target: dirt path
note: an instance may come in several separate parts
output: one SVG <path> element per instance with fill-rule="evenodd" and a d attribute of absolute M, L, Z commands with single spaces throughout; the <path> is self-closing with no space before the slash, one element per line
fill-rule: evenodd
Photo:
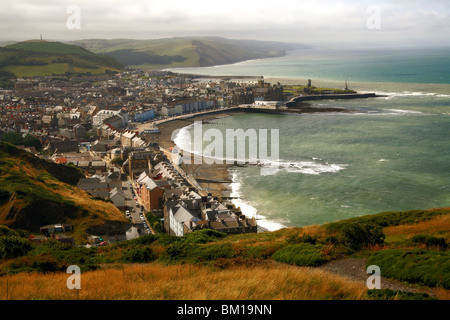
<path fill-rule="evenodd" d="M 370 274 L 366 273 L 366 265 L 367 259 L 359 258 L 350 258 L 330 262 L 318 268 L 349 278 L 354 281 L 361 282 L 365 284 Z M 433 289 L 424 287 L 418 288 L 393 279 L 386 278 L 381 276 L 381 289 L 386 289 L 397 290 L 415 293 L 426 293 L 431 296 L 435 297 Z"/>

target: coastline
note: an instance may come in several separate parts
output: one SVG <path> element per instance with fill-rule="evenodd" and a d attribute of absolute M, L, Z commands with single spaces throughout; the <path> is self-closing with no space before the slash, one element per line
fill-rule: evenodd
<path fill-rule="evenodd" d="M 188 174 L 192 174 L 203 188 L 207 189 L 216 196 L 231 196 L 233 192 L 239 185 L 239 181 L 233 181 L 233 169 L 236 166 L 227 164 L 219 165 L 215 164 L 211 165 L 182 165 L 182 169 Z M 157 125 L 162 133 L 157 135 L 161 147 L 169 148 L 176 145 L 172 140 L 172 134 L 174 130 L 180 129 L 191 125 L 194 121 L 207 120 L 212 120 L 251 111 L 246 110 L 239 111 L 235 111 L 224 109 L 211 114 L 201 115 L 197 115 L 193 114 L 188 120 L 174 120 Z M 375 90 L 371 91 L 381 95 L 385 95 L 382 100 L 397 96 L 408 95 L 415 96 L 413 95 L 423 92 L 426 96 L 428 91 L 435 92 L 436 95 L 441 94 L 440 90 L 433 90 L 437 88 L 431 88 L 423 87 L 419 84 L 408 85 L 408 87 L 404 87 L 399 84 L 399 87 L 391 87 L 387 84 L 374 84 Z M 308 107 L 315 106 L 313 101 L 311 106 L 307 101 L 299 103 L 298 109 L 302 109 L 303 113 L 308 113 Z M 358 83 L 357 91 L 364 90 L 369 90 L 372 85 L 371 83 Z M 333 111 L 324 109 L 320 110 L 327 113 Z M 235 192 L 232 196 L 238 196 L 240 192 Z M 351 107 L 343 112 L 351 112 Z M 440 86 L 448 88 L 448 84 Z M 310 111 L 318 112 L 317 108 Z M 288 82 L 286 78 L 281 83 Z M 414 92 L 404 91 L 413 89 Z M 245 203 L 245 198 L 240 201 Z M 238 202 L 237 199 L 232 202 Z M 291 79 L 292 82 L 296 81 Z M 233 76 L 228 78 L 234 78 Z"/>
<path fill-rule="evenodd" d="M 233 189 L 233 184 L 237 182 L 233 180 L 234 173 L 232 169 L 240 166 L 226 163 L 220 164 L 206 164 L 204 160 L 201 164 L 181 164 L 180 168 L 186 172 L 186 174 L 191 175 L 195 178 L 200 186 L 220 199 L 229 197 L 236 206 L 241 208 L 244 214 L 250 218 L 254 216 L 258 219 L 258 232 L 264 232 L 275 231 L 285 227 L 275 222 L 264 219 L 266 218 L 258 214 L 257 210 L 243 200 L 235 194 L 236 190 Z M 158 141 L 160 145 L 167 149 L 176 145 L 172 139 L 172 133 L 176 130 L 189 126 L 188 122 L 181 120 L 173 120 L 159 125 L 160 134 L 158 134 Z M 205 121 L 217 119 L 233 115 L 242 114 L 243 112 L 230 112 L 225 111 L 211 114 L 194 116 L 191 119 L 195 121 Z"/>
<path fill-rule="evenodd" d="M 183 163 L 179 166 L 188 174 L 191 174 L 198 182 L 200 186 L 210 192 L 216 197 L 229 197 L 231 194 L 231 183 L 233 182 L 230 176 L 228 169 L 235 165 L 229 164 L 206 164 L 204 160 L 201 164 L 187 164 Z M 157 140 L 160 146 L 166 149 L 176 146 L 172 137 L 173 132 L 190 125 L 186 120 L 173 120 L 159 125 L 160 134 L 158 134 Z M 239 114 L 241 112 L 229 112 L 225 111 L 204 115 L 195 115 L 189 120 L 196 121 L 204 121 L 222 118 L 227 116 Z"/>

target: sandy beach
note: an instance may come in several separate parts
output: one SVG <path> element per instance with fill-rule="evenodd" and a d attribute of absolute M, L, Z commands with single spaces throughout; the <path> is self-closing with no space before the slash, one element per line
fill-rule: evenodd
<path fill-rule="evenodd" d="M 190 174 L 195 178 L 202 188 L 207 190 L 217 197 L 224 197 L 229 196 L 231 192 L 230 187 L 232 180 L 230 179 L 228 169 L 233 165 L 227 164 L 206 164 L 204 160 L 202 164 L 181 164 L 181 168 L 188 174 Z M 173 120 L 159 125 L 160 134 L 155 134 L 155 141 L 158 142 L 161 147 L 168 149 L 175 146 L 175 144 L 172 140 L 172 135 L 175 130 L 188 126 L 190 123 L 185 120 Z M 233 114 L 234 116 L 237 112 L 224 111 L 223 113 L 218 113 L 195 116 L 189 119 L 190 122 L 197 121 L 203 121 L 221 118 Z"/>

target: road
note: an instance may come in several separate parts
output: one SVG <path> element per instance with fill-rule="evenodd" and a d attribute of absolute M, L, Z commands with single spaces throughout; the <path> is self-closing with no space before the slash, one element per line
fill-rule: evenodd
<path fill-rule="evenodd" d="M 145 213 L 140 204 L 137 204 L 135 197 L 136 197 L 131 183 L 127 180 L 128 181 L 122 181 L 122 186 L 125 196 L 127 210 L 129 210 L 131 217 L 131 222 L 136 225 L 142 225 L 144 222 L 144 234 L 154 234 L 153 230 L 150 227 L 144 215 Z M 146 225 L 148 229 L 145 228 Z M 144 218 L 143 220 L 141 216 Z"/>

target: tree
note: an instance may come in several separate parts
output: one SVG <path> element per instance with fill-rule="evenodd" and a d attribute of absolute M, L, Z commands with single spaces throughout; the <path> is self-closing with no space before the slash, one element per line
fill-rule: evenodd
<path fill-rule="evenodd" d="M 5 133 L 4 136 L 3 140 L 17 146 L 18 145 L 23 145 L 27 147 L 32 147 L 34 146 L 38 151 L 42 149 L 42 145 L 39 139 L 29 134 L 27 134 L 24 138 L 20 133 L 12 131 Z"/>
<path fill-rule="evenodd" d="M 150 262 L 156 259 L 156 257 L 150 247 L 139 245 L 130 248 L 123 253 L 122 258 L 125 262 L 136 263 L 141 263 Z"/>
<path fill-rule="evenodd" d="M 10 259 L 26 255 L 31 248 L 31 245 L 27 239 L 22 238 L 18 236 L 4 236 L 0 238 L 0 259 Z"/>
<path fill-rule="evenodd" d="M 363 247 L 368 245 L 383 244 L 384 242 L 385 236 L 382 231 L 382 227 L 376 224 L 372 223 L 348 223 L 342 228 L 342 232 L 344 241 L 348 246 L 354 250 L 359 250 Z"/>

